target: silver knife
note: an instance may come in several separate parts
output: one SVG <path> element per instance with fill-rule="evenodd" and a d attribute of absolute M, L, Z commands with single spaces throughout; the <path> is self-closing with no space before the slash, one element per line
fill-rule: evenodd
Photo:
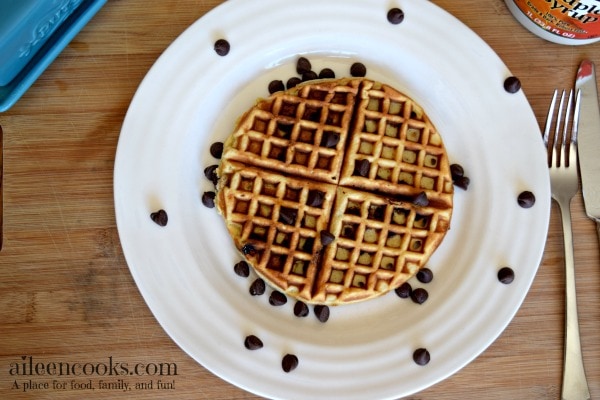
<path fill-rule="evenodd" d="M 590 218 L 596 222 L 597 231 L 600 239 L 600 122 L 600 111 L 594 63 L 589 60 L 583 60 L 578 70 L 575 87 L 581 96 L 580 105 L 580 115 L 578 125 L 578 144 L 579 162 L 582 185 L 582 190 L 586 213 Z"/>

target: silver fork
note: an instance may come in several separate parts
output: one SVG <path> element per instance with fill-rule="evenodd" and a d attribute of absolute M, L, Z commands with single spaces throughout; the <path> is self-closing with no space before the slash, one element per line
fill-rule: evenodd
<path fill-rule="evenodd" d="M 562 391 L 561 396 L 563 400 L 590 400 L 590 395 L 584 369 L 581 349 L 577 308 L 572 230 L 571 225 L 570 202 L 578 190 L 577 127 L 579 116 L 579 105 L 580 93 L 577 94 L 573 119 L 571 115 L 573 92 L 569 92 L 566 107 L 565 103 L 565 91 L 563 90 L 555 117 L 555 107 L 559 91 L 555 90 L 549 109 L 544 132 L 544 142 L 547 147 L 552 197 L 558 203 L 562 219 L 565 257 L 565 277 L 566 289 L 564 357 Z M 552 126 L 554 126 L 554 135 L 550 135 Z"/>

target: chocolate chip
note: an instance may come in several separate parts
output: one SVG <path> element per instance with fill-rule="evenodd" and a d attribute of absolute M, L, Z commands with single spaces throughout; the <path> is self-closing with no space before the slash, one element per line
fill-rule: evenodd
<path fill-rule="evenodd" d="M 224 146 L 222 142 L 216 142 L 212 144 L 210 148 L 210 154 L 214 157 L 218 159 L 220 159 L 222 157 L 223 149 Z"/>
<path fill-rule="evenodd" d="M 397 288 L 395 289 L 395 293 L 401 298 L 408 298 L 410 297 L 412 293 L 412 289 L 411 285 L 407 282 L 405 282 Z"/>
<path fill-rule="evenodd" d="M 415 350 L 413 354 L 413 359 L 416 364 L 423 366 L 429 363 L 430 361 L 430 354 L 427 349 L 423 348 L 418 348 L 420 349 Z"/>
<path fill-rule="evenodd" d="M 366 71 L 367 73 L 366 66 L 362 63 L 358 62 L 351 64 L 350 72 L 353 77 L 362 77 L 366 76 Z"/>
<path fill-rule="evenodd" d="M 429 201 L 425 192 L 422 192 L 413 198 L 412 203 L 416 206 L 426 207 L 429 203 Z"/>
<path fill-rule="evenodd" d="M 320 144 L 322 147 L 331 148 L 335 148 L 339 142 L 340 140 L 340 136 L 338 133 L 326 131 L 323 134 L 322 139 Z"/>
<path fill-rule="evenodd" d="M 225 56 L 229 53 L 230 49 L 230 44 L 227 40 L 223 39 L 218 39 L 214 44 L 214 49 L 216 53 L 220 56 Z"/>
<path fill-rule="evenodd" d="M 323 246 L 326 246 L 330 244 L 335 240 L 335 236 L 329 232 L 324 230 L 323 230 L 321 231 L 320 232 L 320 236 L 321 242 Z"/>
<path fill-rule="evenodd" d="M 211 165 L 207 167 L 204 169 L 204 173 L 205 177 L 209 180 L 216 186 L 218 182 L 217 170 L 218 166 L 218 165 L 214 164 L 216 165 Z"/>
<path fill-rule="evenodd" d="M 295 225 L 297 216 L 297 211 L 293 209 L 287 208 L 282 207 L 280 210 L 279 217 L 279 222 L 283 222 L 284 224 L 291 225 Z"/>
<path fill-rule="evenodd" d="M 243 278 L 248 277 L 250 272 L 249 265 L 246 261 L 240 261 L 234 265 L 234 271 L 238 276 L 245 277 Z"/>
<path fill-rule="evenodd" d="M 417 272 L 416 276 L 419 281 L 426 284 L 431 282 L 433 279 L 433 272 L 428 268 L 423 268 Z"/>
<path fill-rule="evenodd" d="M 428 291 L 422 288 L 418 288 L 413 290 L 411 294 L 411 298 L 415 303 L 419 304 L 423 304 L 428 298 Z"/>
<path fill-rule="evenodd" d="M 274 80 L 269 83 L 268 88 L 269 93 L 272 94 L 276 92 L 285 90 L 285 86 L 282 80 Z"/>
<path fill-rule="evenodd" d="M 263 347 L 263 343 L 257 336 L 253 335 L 250 335 L 245 338 L 244 342 L 244 346 L 249 350 L 255 350 L 259 349 Z"/>
<path fill-rule="evenodd" d="M 214 208 L 215 204 L 214 199 L 215 201 L 216 193 L 213 191 L 207 191 L 203 193 L 202 198 L 202 203 L 208 208 Z"/>
<path fill-rule="evenodd" d="M 355 166 L 354 175 L 363 177 L 367 177 L 369 173 L 370 168 L 370 164 L 369 160 L 365 159 L 363 159 L 355 162 Z"/>
<path fill-rule="evenodd" d="M 328 68 L 323 68 L 319 73 L 318 77 L 322 79 L 330 79 L 335 78 L 335 73 L 332 69 Z"/>
<path fill-rule="evenodd" d="M 304 82 L 318 79 L 318 74 L 313 71 L 307 71 L 302 74 L 302 76 L 301 80 Z"/>
<path fill-rule="evenodd" d="M 317 318 L 320 322 L 324 323 L 328 321 L 330 315 L 330 311 L 328 306 L 324 305 L 315 305 L 314 308 L 314 312 Z"/>
<path fill-rule="evenodd" d="M 299 360 L 297 356 L 292 354 L 287 354 L 283 357 L 282 362 L 282 368 L 286 373 L 290 372 L 295 369 L 296 369 L 299 363 Z"/>
<path fill-rule="evenodd" d="M 307 58 L 303 57 L 301 57 L 297 60 L 296 69 L 297 73 L 301 75 L 312 70 L 312 66 L 310 62 Z"/>
<path fill-rule="evenodd" d="M 506 78 L 504 82 L 504 88 L 507 92 L 511 93 L 515 93 L 519 91 L 521 87 L 521 83 L 519 79 L 517 77 L 511 76 L 507 78 Z"/>
<path fill-rule="evenodd" d="M 300 78 L 296 77 L 292 77 L 287 81 L 286 85 L 287 89 L 293 88 L 294 87 L 301 83 L 302 81 Z"/>
<path fill-rule="evenodd" d="M 308 206 L 313 207 L 321 207 L 323 203 L 325 196 L 326 195 L 322 192 L 317 190 L 310 190 L 308 194 L 307 203 Z"/>
<path fill-rule="evenodd" d="M 452 178 L 453 179 L 457 178 L 465 176 L 464 175 L 464 168 L 459 164 L 454 163 L 456 164 L 450 164 L 450 170 Z"/>
<path fill-rule="evenodd" d="M 404 13 L 401 9 L 397 8 L 393 8 L 388 11 L 387 16 L 388 21 L 392 24 L 398 24 L 402 22 L 404 18 Z"/>
<path fill-rule="evenodd" d="M 266 289 L 265 281 L 261 278 L 257 278 L 257 279 L 253 281 L 249 289 L 249 293 L 253 296 L 256 296 L 264 294 Z"/>
<path fill-rule="evenodd" d="M 470 179 L 469 178 L 465 176 L 460 176 L 462 177 L 457 177 L 453 179 L 453 181 L 454 185 L 464 190 L 467 190 L 470 183 Z"/>
<path fill-rule="evenodd" d="M 501 283 L 508 284 L 512 283 L 514 279 L 514 271 L 509 267 L 503 267 L 498 271 L 497 275 L 498 279 Z"/>
<path fill-rule="evenodd" d="M 528 191 L 522 191 L 518 196 L 517 200 L 519 205 L 523 208 L 530 208 L 534 205 L 536 200 L 535 196 L 532 192 Z"/>
<path fill-rule="evenodd" d="M 297 300 L 294 306 L 294 315 L 298 317 L 304 317 L 308 316 L 309 312 L 309 308 L 304 302 Z"/>
<path fill-rule="evenodd" d="M 150 214 L 150 218 L 157 224 L 160 226 L 166 226 L 168 222 L 168 216 L 166 212 L 162 209 L 159 210 Z"/>
<path fill-rule="evenodd" d="M 245 244 L 242 248 L 241 250 L 242 254 L 252 256 L 256 254 L 256 248 L 251 244 Z"/>
<path fill-rule="evenodd" d="M 278 291 L 273 291 L 270 296 L 269 299 L 269 303 L 273 306 L 279 306 L 283 305 L 287 303 L 287 297 L 282 293 Z"/>

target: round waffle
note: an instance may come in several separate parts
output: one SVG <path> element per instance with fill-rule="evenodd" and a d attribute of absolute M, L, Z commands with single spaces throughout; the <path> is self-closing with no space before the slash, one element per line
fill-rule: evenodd
<path fill-rule="evenodd" d="M 260 100 L 240 118 L 235 130 L 226 141 L 218 170 L 217 207 L 236 246 L 260 276 L 277 289 L 308 303 L 339 305 L 373 298 L 396 288 L 419 271 L 441 242 L 449 227 L 452 210 L 453 188 L 448 159 L 441 137 L 423 110 L 413 100 L 389 86 L 363 78 L 311 81 Z"/>

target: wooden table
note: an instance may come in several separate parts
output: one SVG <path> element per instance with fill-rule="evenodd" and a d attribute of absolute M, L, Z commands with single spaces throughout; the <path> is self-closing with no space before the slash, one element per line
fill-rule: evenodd
<path fill-rule="evenodd" d="M 177 364 L 178 373 L 172 390 L 142 390 L 134 392 L 139 398 L 220 399 L 255 399 L 256 397 L 215 377 L 178 348 L 154 319 L 132 279 L 121 250 L 114 217 L 112 182 L 114 156 L 123 118 L 137 86 L 157 57 L 187 26 L 223 1 L 213 0 L 130 0 L 109 2 L 84 29 L 13 108 L 0 116 L 0 123 L 4 131 L 4 242 L 0 257 L 0 398 L 102 398 L 108 392 L 84 393 L 72 388 L 52 388 L 52 379 L 34 379 L 32 383 L 49 382 L 50 388 L 24 391 L 12 388 L 16 377 L 10 375 L 11 364 L 58 361 L 107 362 L 150 363 L 158 361 Z M 418 399 L 559 399 L 562 368 L 564 317 L 564 283 L 562 237 L 558 209 L 553 205 L 549 234 L 542 265 L 524 304 L 503 334 L 478 358 L 450 378 L 410 398 Z M 519 79 L 539 121 L 543 121 L 550 95 L 555 87 L 571 87 L 579 61 L 588 56 L 600 67 L 600 43 L 572 48 L 546 42 L 525 31 L 509 13 L 501 0 L 434 0 L 480 35 L 500 56 Z M 600 398 L 600 256 L 595 226 L 585 215 L 580 194 L 572 203 L 581 339 L 592 398 Z M 110 397 L 132 398 L 131 393 L 113 392 Z"/>

